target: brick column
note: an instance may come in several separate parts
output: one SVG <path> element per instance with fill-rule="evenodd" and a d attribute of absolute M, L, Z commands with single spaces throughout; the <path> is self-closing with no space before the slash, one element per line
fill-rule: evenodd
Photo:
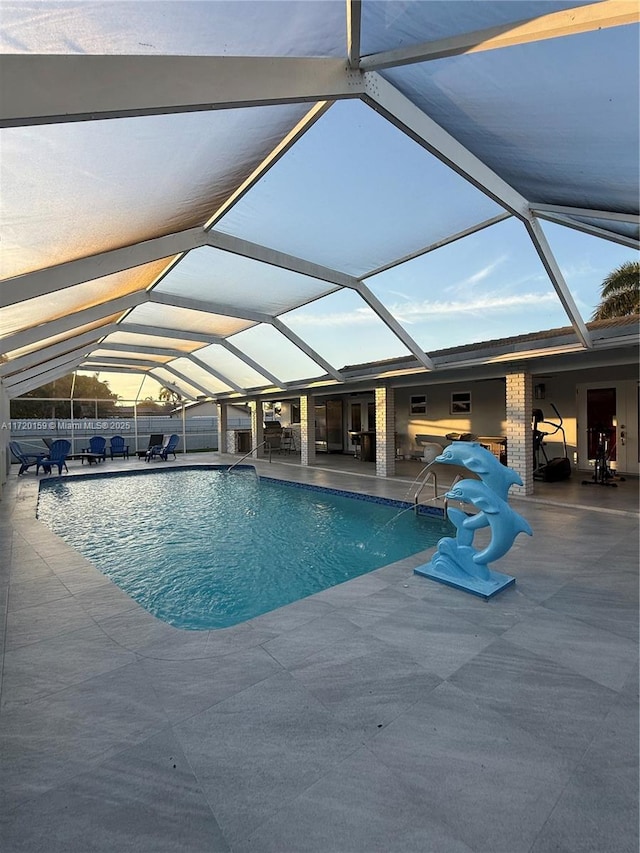
<path fill-rule="evenodd" d="M 385 477 L 395 476 L 396 445 L 395 430 L 395 396 L 393 388 L 377 387 L 375 391 L 375 417 L 376 439 L 376 476 Z"/>
<path fill-rule="evenodd" d="M 533 474 L 533 438 L 531 424 L 533 405 L 533 390 L 531 374 L 523 371 L 515 372 L 506 375 L 506 423 L 507 445 L 507 465 L 519 473 L 523 483 L 522 487 L 516 485 L 512 486 L 510 492 L 514 494 L 527 495 L 533 494 L 534 487 Z"/>
<path fill-rule="evenodd" d="M 264 437 L 262 401 L 250 401 L 251 435 L 251 446 L 252 450 L 251 454 L 252 458 L 258 458 L 259 452 L 258 448 L 264 439 Z"/>
<path fill-rule="evenodd" d="M 221 453 L 230 452 L 227 442 L 228 420 L 228 408 L 226 404 L 222 403 L 217 403 L 217 411 L 218 419 L 217 430 L 218 452 Z"/>
<path fill-rule="evenodd" d="M 300 441 L 301 463 L 304 466 L 313 465 L 316 459 L 315 436 L 315 401 L 313 396 L 309 395 L 300 395 Z"/>

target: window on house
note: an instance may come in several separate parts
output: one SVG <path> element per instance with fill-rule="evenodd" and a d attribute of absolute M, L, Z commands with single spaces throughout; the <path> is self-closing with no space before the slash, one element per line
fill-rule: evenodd
<path fill-rule="evenodd" d="M 426 414 L 427 408 L 427 402 L 426 395 L 414 395 L 410 397 L 410 414 Z"/>
<path fill-rule="evenodd" d="M 451 394 L 450 411 L 450 415 L 465 414 L 471 414 L 471 392 L 454 392 Z"/>

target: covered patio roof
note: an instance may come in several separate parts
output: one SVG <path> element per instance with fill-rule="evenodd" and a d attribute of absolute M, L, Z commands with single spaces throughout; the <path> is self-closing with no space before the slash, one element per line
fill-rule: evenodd
<path fill-rule="evenodd" d="M 638 92 L 638 4 L 634 2 L 386 2 L 377 0 L 257 2 L 9 2 L 3 2 L 0 122 L 3 251 L 0 263 L 0 381 L 11 398 L 73 371 L 142 374 L 179 391 L 184 400 L 277 394 L 327 380 L 345 386 L 354 374 L 344 366 L 376 361 L 380 377 L 407 358 L 423 372 L 444 372 L 460 365 L 434 353 L 499 337 L 523 336 L 568 325 L 572 346 L 583 353 L 610 344 L 612 335 L 595 340 L 588 322 L 593 301 L 572 282 L 571 266 L 583 243 L 564 249 L 563 235 L 605 243 L 629 259 L 639 245 Z M 479 267 L 463 281 L 447 278 L 447 267 Z M 554 336 L 538 336 L 540 353 L 557 354 Z M 509 257 L 506 279 L 495 277 Z"/>

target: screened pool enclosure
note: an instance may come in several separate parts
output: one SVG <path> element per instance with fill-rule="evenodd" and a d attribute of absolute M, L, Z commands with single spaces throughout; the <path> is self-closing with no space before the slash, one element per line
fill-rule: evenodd
<path fill-rule="evenodd" d="M 341 385 L 367 363 L 408 357 L 414 370 L 447 372 L 446 348 L 568 325 L 575 332 L 574 348 L 589 350 L 595 345 L 586 323 L 597 300 L 600 277 L 586 284 L 572 265 L 591 262 L 593 242 L 606 246 L 603 268 L 629 258 L 638 247 L 638 5 L 633 2 L 340 2 L 206 2 L 3 2 L 1 74 L 2 281 L 0 285 L 1 378 L 4 402 L 75 370 L 96 373 L 116 387 L 130 377 L 175 389 L 185 401 L 201 398 L 226 401 Z M 390 375 L 388 363 L 361 371 L 369 380 Z"/>

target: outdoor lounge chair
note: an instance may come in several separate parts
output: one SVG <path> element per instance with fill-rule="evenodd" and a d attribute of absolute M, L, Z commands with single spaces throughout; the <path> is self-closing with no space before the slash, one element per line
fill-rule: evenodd
<path fill-rule="evenodd" d="M 129 457 L 129 446 L 125 444 L 125 441 L 123 437 L 119 435 L 115 435 L 110 438 L 110 458 L 112 459 L 117 456 L 121 456 L 128 459 Z"/>
<path fill-rule="evenodd" d="M 18 474 L 19 477 L 32 466 L 36 466 L 37 470 L 39 463 L 42 458 L 47 456 L 47 452 L 45 449 L 40 453 L 30 453 L 23 450 L 17 441 L 9 441 L 9 447 L 13 455 L 20 463 L 20 468 Z"/>
<path fill-rule="evenodd" d="M 36 467 L 37 474 L 41 466 L 46 473 L 50 473 L 55 465 L 58 469 L 59 476 L 61 475 L 63 466 L 68 471 L 66 460 L 71 448 L 71 443 L 65 439 L 58 439 L 52 442 L 49 452 L 38 460 Z"/>
<path fill-rule="evenodd" d="M 82 452 L 98 459 L 106 460 L 106 439 L 101 436 L 92 436 L 89 440 L 89 448 L 83 448 Z"/>
<path fill-rule="evenodd" d="M 146 457 L 147 453 L 154 447 L 163 444 L 164 434 L 151 434 L 149 438 L 148 444 L 147 448 L 137 451 L 138 458 Z"/>
<path fill-rule="evenodd" d="M 165 434 L 162 445 L 156 445 L 148 450 L 146 456 L 146 461 L 149 461 L 154 458 L 160 458 L 166 461 L 170 453 L 176 458 L 175 448 L 176 448 L 179 441 L 179 437 L 176 433 L 166 436 Z"/>

